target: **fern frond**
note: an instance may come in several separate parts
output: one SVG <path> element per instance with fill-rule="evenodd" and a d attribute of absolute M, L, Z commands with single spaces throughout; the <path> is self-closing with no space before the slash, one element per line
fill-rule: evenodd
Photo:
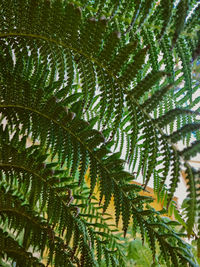
<path fill-rule="evenodd" d="M 154 2 L 150 0 L 143 2 L 141 0 L 140 12 L 140 16 L 138 20 L 139 20 L 138 24 L 140 28 L 141 28 L 143 24 L 148 18 L 152 12 L 152 10 L 154 6 Z"/>
<path fill-rule="evenodd" d="M 176 42 L 179 36 L 179 35 L 183 29 L 185 25 L 185 20 L 187 16 L 189 4 L 189 1 L 187 0 L 182 0 L 184 1 L 180 1 L 177 6 L 175 15 L 174 20 L 173 26 L 174 30 L 172 41 L 173 46 Z"/>
<path fill-rule="evenodd" d="M 39 262 L 37 258 L 32 255 L 32 253 L 28 252 L 22 247 L 20 246 L 18 242 L 13 239 L 7 232 L 3 231 L 3 229 L 0 229 L 0 241 L 1 239 L 0 245 L 1 253 L 5 253 L 9 259 L 10 258 L 13 259 L 16 263 L 20 265 L 22 264 L 25 266 L 30 266 L 30 265 L 38 267 L 41 266 L 45 266 L 45 265 Z"/>
<path fill-rule="evenodd" d="M 142 33 L 145 43 L 150 47 L 149 50 L 149 56 L 150 54 L 149 60 L 151 64 L 153 71 L 157 71 L 159 70 L 158 61 L 158 48 L 154 39 L 154 35 L 152 31 L 151 31 L 147 28 L 145 29 L 144 29 Z"/>
<path fill-rule="evenodd" d="M 194 227 L 196 212 L 197 208 L 197 204 L 196 199 L 197 199 L 196 194 L 196 183 L 192 169 L 189 165 L 189 164 L 186 163 L 185 165 L 186 169 L 186 176 L 188 188 L 188 195 L 189 203 L 187 211 L 187 229 L 188 235 L 189 237 L 192 233 L 193 227 Z"/>
<path fill-rule="evenodd" d="M 121 76 L 119 77 L 119 81 L 123 81 L 123 84 L 126 86 L 130 85 L 129 84 L 136 76 L 139 70 L 142 66 L 144 64 L 146 55 L 148 48 L 149 47 L 147 47 L 142 49 L 134 56 L 133 61 L 133 62 L 128 64 L 126 68 L 123 72 Z"/>
<path fill-rule="evenodd" d="M 154 257 L 157 241 L 167 265 L 193 265 L 188 247 L 179 236 L 160 216 L 163 212 L 157 212 L 147 205 L 151 200 L 138 195 L 140 188 L 130 185 L 135 176 L 124 171 L 125 161 L 119 157 L 126 159 L 133 171 L 143 175 L 144 185 L 154 176 L 155 190 L 160 191 L 164 187 L 167 175 L 171 173 L 168 201 L 172 199 L 178 183 L 181 156 L 187 158 L 195 154 L 198 148 L 198 142 L 179 152 L 172 144 L 182 139 L 188 146 L 191 135 L 194 131 L 198 138 L 199 120 L 191 116 L 191 111 L 182 111 L 183 107 L 189 109 L 198 104 L 198 98 L 189 104 L 196 89 L 191 75 L 192 69 L 191 60 L 197 58 L 199 47 L 197 29 L 198 16 L 191 12 L 197 1 L 180 0 L 177 6 L 173 1 L 135 1 L 133 5 L 131 1 L 51 1 L 9 1 L 0 1 L 0 97 L 1 129 L 0 152 L 1 171 L 0 182 L 8 188 L 1 197 L 8 199 L 8 194 L 12 191 L 10 198 L 14 203 L 14 192 L 17 192 L 15 205 L 7 207 L 16 207 L 15 211 L 22 212 L 19 222 L 15 222 L 16 215 L 13 210 L 6 219 L 10 222 L 8 229 L 14 228 L 24 234 L 24 255 L 35 246 L 40 251 L 39 243 L 48 250 L 47 264 L 58 266 L 96 266 L 104 257 L 106 266 L 125 265 L 116 236 L 112 232 L 112 226 L 106 222 L 110 216 L 101 218 L 101 210 L 107 216 L 105 212 L 114 198 L 116 224 L 122 219 L 125 236 L 132 215 L 136 232 L 139 228 L 143 239 L 149 243 Z M 188 166 L 188 175 L 190 182 L 188 195 L 193 208 L 188 219 L 190 235 L 195 220 L 194 181 Z M 51 229 L 46 236 L 46 241 L 37 241 L 42 237 L 41 228 L 43 218 L 45 227 L 50 225 Z M 97 187 L 99 191 L 100 208 L 94 196 Z M 85 176 L 88 169 L 90 188 L 85 185 Z M 182 69 L 177 71 L 175 64 L 181 61 Z M 31 139 L 34 145 L 27 147 L 27 137 Z M 30 217 L 30 230 L 26 226 L 28 213 Z M 24 207 L 19 195 L 29 203 Z M 126 146 L 126 155 L 123 156 L 123 146 Z M 176 92 L 168 92 L 172 85 Z M 1 205 L 6 206 L 6 201 L 2 200 Z M 165 73 L 170 75 L 162 80 Z M 194 13 L 198 14 L 198 4 Z M 38 228 L 34 224 L 38 218 Z M 176 89 L 181 84 L 182 88 Z"/>
<path fill-rule="evenodd" d="M 200 141 L 198 140 L 193 142 L 192 142 L 191 146 L 184 149 L 185 150 L 180 151 L 180 155 L 184 157 L 187 161 L 188 160 L 192 157 L 196 156 L 197 152 L 198 154 L 200 150 Z"/>
<path fill-rule="evenodd" d="M 165 71 L 171 75 L 168 75 L 168 79 L 169 83 L 173 83 L 175 78 L 174 69 L 174 61 L 173 56 L 171 52 L 171 46 L 169 37 L 165 34 L 161 42 L 161 50 L 163 53 L 163 58 L 165 66 Z M 166 0 L 162 1 L 165 2 L 165 1 Z M 165 7 L 168 8 L 168 6 Z M 170 0 L 169 2 L 171 2 Z"/>
<path fill-rule="evenodd" d="M 191 67 L 190 63 L 191 59 L 190 53 L 188 52 L 189 48 L 188 48 L 186 40 L 182 39 L 184 38 L 179 38 L 179 40 L 177 43 L 177 53 L 178 53 L 180 58 L 182 62 L 182 68 L 185 78 L 185 85 L 186 89 L 188 92 L 188 97 L 190 100 L 191 103 L 192 101 L 192 90 L 191 73 Z"/>
<path fill-rule="evenodd" d="M 129 43 L 120 49 L 119 49 L 118 53 L 115 57 L 110 64 L 109 68 L 113 73 L 117 74 L 121 71 L 122 66 L 123 66 L 127 64 L 129 59 L 130 59 L 130 56 L 134 55 L 135 52 L 137 48 L 137 41 L 132 41 L 134 42 Z"/>
<path fill-rule="evenodd" d="M 179 181 L 180 164 L 180 157 L 179 159 L 178 154 L 176 150 L 174 149 L 173 148 L 171 152 L 171 156 L 173 159 L 172 164 L 173 164 L 172 168 L 172 172 L 170 181 L 170 185 L 168 197 L 168 206 L 170 202 L 171 201 L 178 183 Z"/>
<path fill-rule="evenodd" d="M 195 46 L 192 52 L 192 61 L 193 61 L 199 57 L 200 53 L 200 35 L 198 31 L 197 36 L 197 41 Z"/>
<path fill-rule="evenodd" d="M 160 32 L 159 35 L 160 36 L 162 37 L 165 32 L 167 27 L 169 24 L 171 17 L 172 19 L 173 3 L 175 1 L 171 0 L 161 0 L 159 5 L 158 8 L 162 23 L 162 27 Z M 166 59 L 167 61 L 167 58 Z"/>
<path fill-rule="evenodd" d="M 197 130 L 200 128 L 200 124 L 198 123 L 194 123 L 192 124 L 188 124 L 184 126 L 180 129 L 173 133 L 166 138 L 168 138 L 174 143 L 175 143 L 179 140 L 184 136 L 185 136 L 189 133 Z"/>
<path fill-rule="evenodd" d="M 160 102 L 163 98 L 166 93 L 172 88 L 172 85 L 168 85 L 163 87 L 158 91 L 157 91 L 147 100 L 146 100 L 142 106 L 142 107 L 146 109 L 147 112 L 150 112 L 158 106 Z"/>
<path fill-rule="evenodd" d="M 195 7 L 194 13 L 193 11 L 190 16 L 187 20 L 186 22 L 186 26 L 185 27 L 188 32 L 191 31 L 192 28 L 197 27 L 195 26 L 199 24 L 200 7 L 199 3 L 198 2 L 197 5 Z"/>
<path fill-rule="evenodd" d="M 165 182 L 167 178 L 168 172 L 169 174 L 171 153 L 170 148 L 168 144 L 165 139 L 161 139 L 160 141 L 161 147 L 161 152 L 162 152 L 161 156 L 163 156 L 162 160 L 163 166 L 164 164 L 163 169 L 159 169 L 162 170 L 162 177 L 160 183 L 160 185 L 158 186 L 162 193 L 162 188 L 165 183 Z"/>
<path fill-rule="evenodd" d="M 7 217 L 3 217 L 3 221 L 8 220 L 10 228 L 16 230 L 20 233 L 23 229 L 27 229 L 25 239 L 25 241 L 28 234 L 34 239 L 29 239 L 30 243 L 42 253 L 47 246 L 49 250 L 48 256 L 49 262 L 53 262 L 59 266 L 65 260 L 74 262 L 73 261 L 74 254 L 80 245 L 79 241 L 81 242 L 81 248 L 85 247 L 85 244 L 79 240 L 79 235 L 83 235 L 85 243 L 88 239 L 88 233 L 93 229 L 87 228 L 91 225 L 84 221 L 86 220 L 81 221 L 79 217 L 80 215 L 77 209 L 82 206 L 78 203 L 73 205 L 73 199 L 78 199 L 76 195 L 72 196 L 70 190 L 70 184 L 62 187 L 65 177 L 57 179 L 57 178 L 51 176 L 51 170 L 47 166 L 44 170 L 40 167 L 34 166 L 38 170 L 38 174 L 31 179 L 35 183 L 29 181 L 31 172 L 32 172 L 30 164 L 35 164 L 35 158 L 32 158 L 29 154 L 30 160 L 24 152 L 22 157 L 18 151 L 18 156 L 16 157 L 16 151 L 7 146 L 7 150 L 10 154 L 6 155 L 10 158 L 10 163 L 5 166 L 6 156 L 1 160 L 1 168 L 5 176 L 5 183 L 15 184 L 14 176 L 17 176 L 17 181 L 21 186 L 19 187 L 15 186 L 17 194 L 23 192 L 24 187 L 27 187 L 25 196 L 27 200 L 18 200 L 18 196 L 13 196 L 14 193 L 6 192 L 5 191 L 1 194 L 0 205 L 0 214 L 8 214 Z M 63 239 L 69 244 L 73 231 L 77 231 L 76 242 L 79 242 L 71 248 L 65 245 Z M 84 248 L 85 257 L 87 257 L 86 263 L 88 264 L 92 262 L 94 257 L 89 250 Z M 38 203 L 39 197 L 33 194 L 33 189 L 35 193 L 41 192 L 42 196 L 42 203 Z M 39 205 L 38 211 L 34 213 L 31 208 L 33 202 L 35 206 Z M 39 215 L 42 208 L 46 215 L 42 220 Z M 95 232 L 93 237 L 98 239 L 102 235 Z M 37 155 L 38 159 L 40 158 L 37 150 L 33 150 L 33 156 Z M 55 171 L 53 175 L 59 175 L 61 171 Z M 51 228 L 51 224 L 57 225 L 54 230 Z M 49 177 L 43 178 L 45 172 Z M 14 158 L 18 158 L 18 162 L 14 162 Z M 29 166 L 25 166 L 24 159 Z M 67 191 L 69 195 L 65 195 Z M 16 222 L 14 218 L 18 218 Z M 61 186 L 57 183 L 60 182 Z M 42 173 L 39 175 L 39 171 Z M 31 152 L 31 147 L 29 149 Z M 12 155 L 12 160 L 10 155 Z"/>
<path fill-rule="evenodd" d="M 161 128 L 165 126 L 176 119 L 177 119 L 178 116 L 185 115 L 197 115 L 199 114 L 194 111 L 190 110 L 181 108 L 177 108 L 173 109 L 167 112 L 167 113 L 160 117 L 156 119 L 155 120 L 156 124 L 157 122 L 160 128 L 161 126 Z"/>
<path fill-rule="evenodd" d="M 142 81 L 138 83 L 136 87 L 134 87 L 130 94 L 134 95 L 135 98 L 138 99 L 145 93 L 146 93 L 146 91 L 150 90 L 152 86 L 162 78 L 165 74 L 164 72 L 158 72 L 152 71 L 154 72 L 149 73 Z"/>

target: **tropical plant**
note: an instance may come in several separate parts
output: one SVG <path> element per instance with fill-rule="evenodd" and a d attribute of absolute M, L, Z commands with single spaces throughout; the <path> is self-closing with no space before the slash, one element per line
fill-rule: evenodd
<path fill-rule="evenodd" d="M 110 216 L 106 212 L 110 202 L 114 200 L 116 226 L 121 219 L 125 237 L 130 222 L 141 237 L 149 243 L 154 260 L 156 256 L 156 247 L 159 246 L 160 256 L 167 266 L 196 266 L 190 247 L 174 229 L 161 216 L 164 211 L 156 211 L 146 204 L 152 200 L 138 194 L 145 189 L 149 181 L 153 179 L 155 192 L 161 194 L 167 190 L 167 207 L 169 207 L 180 179 L 179 170 L 185 167 L 187 174 L 189 207 L 187 211 L 186 227 L 188 236 L 193 235 L 193 226 L 200 217 L 199 194 L 199 172 L 191 167 L 187 161 L 199 151 L 200 143 L 200 125 L 195 108 L 199 103 L 199 98 L 194 99 L 194 94 L 200 87 L 191 77 L 193 64 L 199 55 L 200 40 L 199 36 L 200 6 L 196 0 L 169 1 L 93 0 L 72 1 L 52 0 L 0 0 L 0 112 L 1 116 L 0 141 L 0 256 L 2 265 L 13 263 L 17 266 L 101 266 L 102 258 L 107 266 L 126 266 L 126 258 L 115 228 L 107 222 Z M 185 150 L 179 151 L 175 145 L 180 140 L 185 142 Z M 143 186 L 139 186 L 131 182 L 139 176 L 143 178 Z M 84 178 L 88 170 L 90 183 L 88 188 Z M 96 187 L 99 191 L 99 196 L 95 198 Z M 191 136 L 195 136 L 195 141 L 191 143 Z"/>

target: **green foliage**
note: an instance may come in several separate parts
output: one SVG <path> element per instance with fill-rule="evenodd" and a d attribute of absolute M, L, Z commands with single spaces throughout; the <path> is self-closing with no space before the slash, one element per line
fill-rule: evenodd
<path fill-rule="evenodd" d="M 185 18 L 197 1 L 181 1 L 173 9 L 173 1 L 162 1 L 157 6 L 156 1 L 135 1 L 133 6 L 132 1 L 58 1 L 11 0 L 0 2 L 0 170 L 0 258 L 5 264 L 13 262 L 18 266 L 26 266 L 100 266 L 103 258 L 107 266 L 126 266 L 126 258 L 121 241 L 109 221 L 110 215 L 105 212 L 114 198 L 115 220 L 117 225 L 121 221 L 125 238 L 130 223 L 141 235 L 141 239 L 147 241 L 151 250 L 153 262 L 157 261 L 156 247 L 159 246 L 160 259 L 167 264 L 196 266 L 189 247 L 180 236 L 161 216 L 163 211 L 156 211 L 148 205 L 150 199 L 139 195 L 153 177 L 157 194 L 166 184 L 166 179 L 170 175 L 170 182 L 167 199 L 169 206 L 178 185 L 182 160 L 188 160 L 199 151 L 199 121 L 195 116 L 200 113 L 191 111 L 193 94 L 197 90 L 192 81 L 192 60 L 198 59 L 198 46 L 199 38 L 195 27 L 189 27 L 196 24 L 199 18 L 194 13 L 186 22 Z M 199 194 L 197 172 L 186 162 L 188 185 L 188 197 L 191 204 L 187 214 L 186 228 L 190 236 L 195 223 L 199 219 L 198 204 L 195 199 Z M 188 147 L 179 152 L 174 144 L 180 140 L 187 140 Z M 138 176 L 142 177 L 144 186 L 138 186 L 131 183 Z M 197 140 L 190 145 L 191 135 L 195 135 Z M 89 189 L 84 177 L 89 172 Z M 192 42 L 188 42 L 187 33 L 189 28 Z M 195 98 L 194 105 L 199 104 L 199 99 Z M 98 199 L 94 196 L 98 190 L 99 195 Z M 174 65 L 181 62 L 181 68 Z M 161 28 L 156 25 L 161 21 Z"/>

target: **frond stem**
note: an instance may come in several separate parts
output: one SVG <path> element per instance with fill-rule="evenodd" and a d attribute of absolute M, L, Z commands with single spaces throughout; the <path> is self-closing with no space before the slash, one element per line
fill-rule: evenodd
<path fill-rule="evenodd" d="M 39 228 L 44 229 L 52 230 L 50 226 L 49 227 L 45 226 L 42 225 L 35 220 L 34 221 L 32 217 L 27 215 L 26 213 L 22 212 L 21 212 L 15 208 L 16 209 L 6 208 L 0 208 L 0 213 L 4 213 L 9 212 L 15 213 L 22 216 L 27 218 L 29 221 L 34 222 L 34 224 L 39 226 Z"/>
<path fill-rule="evenodd" d="M 79 54 L 85 57 L 90 60 L 98 66 L 105 70 L 113 79 L 117 80 L 116 82 L 123 87 L 124 87 L 124 84 L 118 80 L 118 79 L 106 66 L 102 65 L 99 61 L 85 53 L 81 50 L 79 50 L 65 43 L 54 39 L 39 35 L 35 34 L 21 33 L 17 33 L 9 32 L 11 33 L 0 34 L 0 38 L 13 37 L 17 36 L 16 37 L 20 36 L 24 37 L 28 37 L 45 40 L 45 41 L 54 43 L 57 45 L 70 49 Z M 142 111 L 152 122 L 156 127 L 163 137 L 165 134 L 161 128 L 155 123 L 154 122 L 152 118 L 141 106 L 138 102 L 133 96 L 129 94 L 130 92 L 126 89 L 125 88 L 125 93 L 131 97 L 134 102 Z M 178 151 L 171 141 L 169 140 L 167 140 L 173 148 L 174 149 L 177 151 Z M 72 131 L 71 134 L 73 135 Z"/>

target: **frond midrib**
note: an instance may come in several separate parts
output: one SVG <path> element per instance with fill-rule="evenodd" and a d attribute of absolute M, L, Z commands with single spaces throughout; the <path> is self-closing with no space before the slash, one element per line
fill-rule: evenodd
<path fill-rule="evenodd" d="M 102 163 L 100 159 L 96 156 L 94 151 L 89 148 L 78 136 L 74 134 L 74 132 L 70 130 L 71 129 L 67 127 L 57 121 L 56 120 L 41 112 L 32 108 L 20 105 L 11 104 L 5 105 L 0 104 L 0 108 L 18 108 L 28 110 L 32 112 L 36 113 L 41 116 L 44 117 L 49 120 L 54 122 L 56 124 L 61 127 L 65 130 L 76 139 L 77 139 L 78 142 L 82 144 L 81 145 L 85 147 L 85 149 L 89 151 L 92 155 L 98 162 L 105 171 L 109 174 L 110 174 L 110 172 Z M 118 186 L 118 183 L 116 179 L 112 177 L 112 178 Z M 124 195 L 126 196 L 126 194 L 124 191 Z"/>
<path fill-rule="evenodd" d="M 56 45 L 64 47 L 70 49 L 79 54 L 85 57 L 92 62 L 105 71 L 109 76 L 115 80 L 115 83 L 124 88 L 124 92 L 128 95 L 143 113 L 152 123 L 158 130 L 164 139 L 166 135 L 156 122 L 155 124 L 153 119 L 145 109 L 141 107 L 141 106 L 137 100 L 138 99 L 135 99 L 133 95 L 130 95 L 130 91 L 127 90 L 123 83 L 124 82 L 119 81 L 118 77 L 115 76 L 106 66 L 102 64 L 95 58 L 85 53 L 81 50 L 76 49 L 76 48 L 65 43 L 61 41 L 57 41 L 57 40 L 40 35 L 36 34 L 20 33 L 19 33 L 12 32 L 4 34 L 0 33 L 0 38 L 13 37 L 11 36 L 16 37 L 18 36 L 36 38 L 46 40 L 44 41 L 55 43 Z M 169 139 L 165 140 L 172 146 L 175 151 L 179 151 Z M 70 133 L 74 136 L 72 132 Z"/>
<path fill-rule="evenodd" d="M 135 215 L 136 213 L 138 217 L 139 216 L 141 221 L 142 221 L 147 225 L 148 225 L 149 229 L 150 227 L 152 231 L 160 238 L 160 236 L 158 232 L 154 230 L 154 227 L 151 227 L 151 223 L 150 225 L 147 220 L 144 219 L 144 216 L 142 216 L 135 206 L 131 203 L 132 207 L 132 210 L 133 208 Z M 125 191 L 122 188 L 120 189 L 123 195 L 127 198 L 127 195 Z M 108 174 L 110 173 L 108 169 L 104 166 L 101 164 L 101 165 Z M 113 181 L 118 185 L 118 183 L 115 178 L 112 177 Z M 164 240 L 163 242 L 166 242 L 170 247 L 170 244 Z M 95 158 L 101 163 L 101 161 L 96 157 Z M 20 167 L 21 166 L 15 165 L 16 167 Z M 16 105 L 9 105 L 13 107 Z M 39 114 L 43 115 L 42 113 L 38 112 Z M 78 136 L 74 135 L 72 136 L 76 137 Z M 23 108 L 23 106 L 19 106 L 22 108 Z M 57 122 L 59 126 L 61 125 Z M 66 204 L 62 201 L 64 200 L 61 200 L 64 204 Z M 34 111 L 32 108 L 31 110 Z M 44 116 L 47 117 L 48 119 L 48 116 Z M 30 110 L 31 109 L 27 108 L 28 109 Z M 82 143 L 83 145 L 85 144 L 83 143 Z M 73 216 L 72 213 L 71 215 Z M 10 165 L 12 165 L 11 163 Z M 87 227 L 89 227 L 88 225 Z M 129 200 L 130 202 L 130 199 Z"/>
<path fill-rule="evenodd" d="M 52 186 L 41 176 L 37 174 L 34 174 L 35 173 L 31 170 L 24 167 L 23 166 L 10 163 L 11 164 L 6 164 L 0 163 L 0 166 L 13 167 L 18 169 L 22 169 L 23 170 L 31 173 L 38 176 L 38 177 L 46 182 L 50 188 L 54 189 L 53 186 Z M 87 222 L 84 218 L 81 218 L 81 222 L 85 225 L 86 228 L 91 229 L 92 229 Z M 61 199 L 58 193 L 54 191 L 54 192 L 63 204 L 64 207 L 67 208 L 66 204 L 63 200 L 62 197 Z M 72 211 L 69 209 L 70 212 L 72 217 L 74 217 L 73 213 L 73 209 Z M 115 239 L 116 245 L 118 245 L 118 244 Z M 44 229 L 47 229 L 45 226 Z M 1 209 L 0 207 L 0 211 L 1 213 Z M 113 234 L 112 237 L 114 237 Z M 98 239 L 97 236 L 96 239 Z M 13 211 L 12 209 L 11 211 Z"/>
<path fill-rule="evenodd" d="M 43 177 L 38 174 L 34 172 L 33 171 L 33 170 L 23 167 L 25 166 L 18 165 L 11 163 L 0 163 L 0 166 L 3 167 L 12 167 L 18 169 L 20 169 L 32 174 L 42 180 L 46 182 L 47 182 Z"/>
<path fill-rule="evenodd" d="M 28 218 L 26 219 L 30 221 L 39 227 L 41 229 L 46 229 L 50 230 L 51 228 L 46 225 L 47 226 L 43 226 L 40 222 L 36 222 L 38 221 L 32 218 L 34 217 L 28 216 L 28 214 L 27 213 L 21 212 L 15 208 L 14 209 L 10 208 L 6 208 L 8 207 L 4 208 L 0 208 L 0 213 L 6 213 L 8 212 L 15 213 L 23 217 Z"/>

